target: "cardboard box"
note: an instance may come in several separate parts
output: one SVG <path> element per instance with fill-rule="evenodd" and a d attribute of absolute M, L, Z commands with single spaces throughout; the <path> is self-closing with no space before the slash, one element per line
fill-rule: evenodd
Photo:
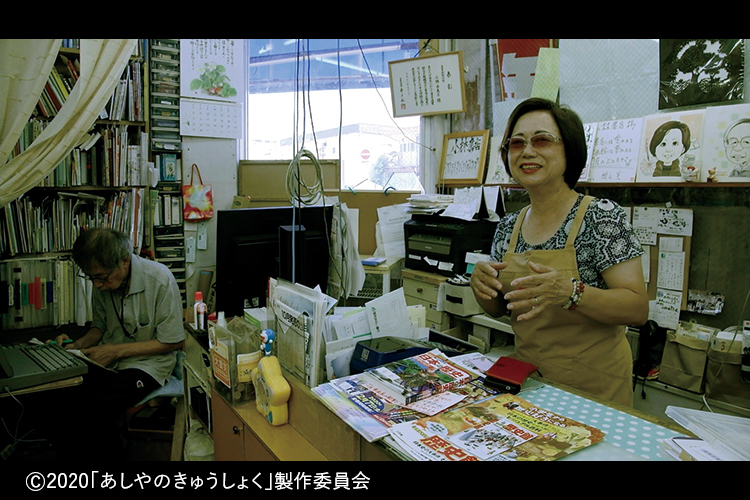
<path fill-rule="evenodd" d="M 468 284 L 462 285 L 458 285 L 447 282 L 444 284 L 445 296 L 443 307 L 445 311 L 457 316 L 471 316 L 484 313 L 483 309 L 478 304 L 471 288 Z"/>

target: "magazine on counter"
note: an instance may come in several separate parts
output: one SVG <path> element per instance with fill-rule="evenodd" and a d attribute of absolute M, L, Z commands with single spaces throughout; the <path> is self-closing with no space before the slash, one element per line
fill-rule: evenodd
<path fill-rule="evenodd" d="M 364 373 L 370 376 L 371 382 L 401 405 L 407 405 L 463 385 L 479 377 L 479 373 L 453 362 L 437 348 L 424 353 L 400 360 L 394 361 L 368 370 Z"/>
<path fill-rule="evenodd" d="M 370 442 L 380 439 L 388 435 L 388 428 L 401 423 L 409 422 L 441 412 L 457 405 L 470 404 L 497 395 L 498 391 L 486 385 L 482 376 L 464 385 L 405 406 L 398 404 L 395 400 L 372 383 L 372 378 L 366 372 L 335 379 L 311 389 L 322 403 Z M 473 353 L 452 358 L 456 362 L 476 369 L 492 363 L 488 360 L 478 366 L 475 363 L 478 358 L 484 358 L 484 355 Z"/>
<path fill-rule="evenodd" d="M 529 461 L 549 461 L 563 457 L 601 441 L 605 434 L 598 429 L 536 406 L 516 395 L 502 394 L 481 402 L 463 406 L 432 416 L 393 426 L 388 429 L 398 451 L 407 457 L 416 460 L 449 461 L 506 460 Z"/>

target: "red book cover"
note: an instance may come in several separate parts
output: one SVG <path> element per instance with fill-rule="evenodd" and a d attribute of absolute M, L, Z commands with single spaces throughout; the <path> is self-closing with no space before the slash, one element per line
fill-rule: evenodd
<path fill-rule="evenodd" d="M 498 359 L 486 373 L 488 380 L 493 378 L 503 382 L 514 384 L 518 386 L 522 385 L 528 376 L 537 370 L 537 366 L 514 358 L 503 356 Z"/>

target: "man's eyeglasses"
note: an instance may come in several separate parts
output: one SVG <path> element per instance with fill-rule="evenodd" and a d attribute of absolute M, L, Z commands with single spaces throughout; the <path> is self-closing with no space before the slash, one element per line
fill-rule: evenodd
<path fill-rule="evenodd" d="M 529 143 L 536 150 L 542 150 L 550 146 L 554 143 L 563 140 L 550 133 L 541 133 L 533 136 L 528 140 L 522 137 L 512 137 L 507 140 L 504 146 L 506 150 L 512 153 L 517 153 L 524 150 Z"/>
<path fill-rule="evenodd" d="M 112 271 L 104 277 L 93 277 L 85 274 L 79 269 L 78 273 L 78 277 L 94 282 L 103 283 L 107 283 L 113 271 Z"/>

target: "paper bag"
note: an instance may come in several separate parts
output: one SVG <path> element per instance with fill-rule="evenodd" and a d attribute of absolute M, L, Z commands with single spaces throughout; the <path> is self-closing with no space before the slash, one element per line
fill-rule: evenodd
<path fill-rule="evenodd" d="M 208 184 L 203 184 L 202 178 L 197 164 L 193 164 L 190 177 L 190 184 L 182 185 L 183 207 L 183 217 L 185 222 L 192 222 L 210 219 L 214 214 L 212 186 Z M 196 185 L 194 175 L 197 171 L 199 183 Z"/>
<path fill-rule="evenodd" d="M 697 393 L 703 393 L 707 360 L 707 352 L 710 344 L 710 340 L 715 330 L 701 325 L 691 324 L 686 325 L 681 322 L 677 331 L 668 331 L 659 372 L 659 381 L 689 391 Z"/>
<path fill-rule="evenodd" d="M 742 330 L 736 333 L 732 330 L 719 332 L 714 338 L 709 346 L 706 379 L 706 395 L 711 399 L 746 408 L 750 407 L 750 383 L 743 382 L 741 378 L 742 338 Z"/>

